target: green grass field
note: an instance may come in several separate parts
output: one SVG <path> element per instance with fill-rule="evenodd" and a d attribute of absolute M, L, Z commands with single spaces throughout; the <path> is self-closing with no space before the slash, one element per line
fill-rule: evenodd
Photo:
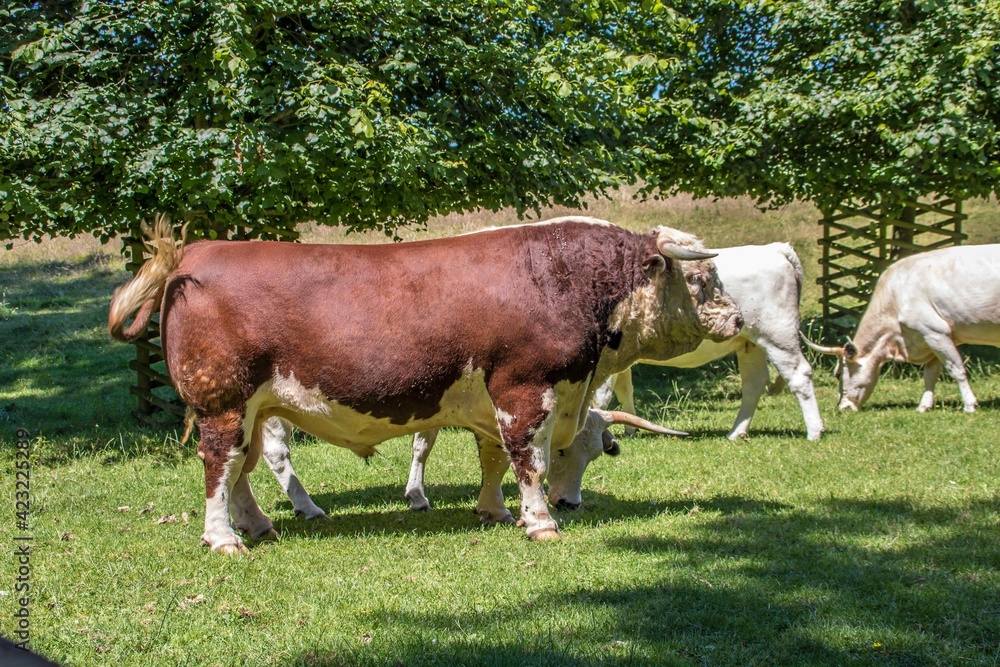
<path fill-rule="evenodd" d="M 584 508 L 556 513 L 565 537 L 557 543 L 532 543 L 515 527 L 481 528 L 472 512 L 480 478 L 473 439 L 462 431 L 444 431 L 429 464 L 426 484 L 433 511 L 413 514 L 402 497 L 409 463 L 409 441 L 391 440 L 368 463 L 339 448 L 297 436 L 292 457 L 304 483 L 331 522 L 299 519 L 264 465 L 253 476 L 256 495 L 281 535 L 277 542 L 251 542 L 250 557 L 223 557 L 200 547 L 205 485 L 193 444 L 180 445 L 176 429 L 141 427 L 131 418 L 129 347 L 109 340 L 105 312 L 113 288 L 128 278 L 116 249 L 81 239 L 22 245 L 0 256 L 0 589 L 0 635 L 15 631 L 15 429 L 28 428 L 32 442 L 31 640 L 34 649 L 67 665 L 836 665 L 995 665 L 1000 663 L 1000 548 L 1000 350 L 966 350 L 980 411 L 964 415 L 954 382 L 941 381 L 938 408 L 921 416 L 914 411 L 922 389 L 918 368 L 889 367 L 865 410 L 854 415 L 835 412 L 837 388 L 826 360 L 816 359 L 815 379 L 828 434 L 809 444 L 796 402 L 789 393 L 763 399 L 746 441 L 725 440 L 739 405 L 739 382 L 734 359 L 684 373 L 646 366 L 636 370 L 637 402 L 642 415 L 693 434 L 690 438 L 621 437 L 622 456 L 595 461 L 584 480 Z M 637 205 L 623 199 L 593 204 L 592 213 L 639 229 L 663 222 L 699 233 L 712 245 L 791 240 L 807 269 L 803 317 L 817 317 L 817 212 L 804 204 L 762 214 L 745 201 L 699 202 L 683 199 Z M 996 202 L 969 202 L 970 243 L 1000 242 L 1000 209 Z M 481 214 L 434 221 L 423 235 L 440 235 L 490 223 Z M 306 229 L 306 240 L 344 240 L 338 231 Z M 515 510 L 517 489 L 508 475 L 508 506 Z"/>

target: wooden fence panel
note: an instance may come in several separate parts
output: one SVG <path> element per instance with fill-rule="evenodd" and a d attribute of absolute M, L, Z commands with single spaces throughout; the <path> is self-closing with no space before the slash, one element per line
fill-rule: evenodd
<path fill-rule="evenodd" d="M 967 216 L 962 213 L 960 200 L 943 199 L 932 202 L 909 202 L 898 215 L 884 214 L 872 208 L 858 209 L 844 206 L 820 220 L 824 235 L 818 242 L 822 246 L 821 277 L 816 280 L 822 288 L 821 305 L 828 330 L 840 335 L 849 335 L 853 333 L 866 307 L 878 278 L 891 263 L 910 254 L 959 244 L 968 237 L 962 231 L 962 223 Z"/>

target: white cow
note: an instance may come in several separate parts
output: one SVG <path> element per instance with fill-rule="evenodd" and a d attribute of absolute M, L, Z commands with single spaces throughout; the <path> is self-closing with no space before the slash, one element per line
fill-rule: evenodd
<path fill-rule="evenodd" d="M 955 345 L 968 344 L 1000 346 L 1000 244 L 946 248 L 914 255 L 900 260 L 888 268 L 880 278 L 854 338 L 842 347 L 823 347 L 806 341 L 816 351 L 840 356 L 836 371 L 841 381 L 839 409 L 858 410 L 871 394 L 883 365 L 890 360 L 922 364 L 925 390 L 917 409 L 921 413 L 934 406 L 934 388 L 942 370 L 946 370 L 959 386 L 965 412 L 974 412 L 978 404 L 969 384 L 962 358 Z"/>
<path fill-rule="evenodd" d="M 718 255 L 715 260 L 720 280 L 740 308 L 744 318 L 744 325 L 739 335 L 721 344 L 705 340 L 692 352 L 664 361 L 647 361 L 641 362 L 678 368 L 694 368 L 736 352 L 742 384 L 742 402 L 735 423 L 727 437 L 732 440 L 746 435 L 757 406 L 769 380 L 768 360 L 776 367 L 780 378 L 772 389 L 779 390 L 786 384 L 800 403 L 809 440 L 818 440 L 824 430 L 812 382 L 812 368 L 801 352 L 799 340 L 799 304 L 802 276 L 801 262 L 788 243 L 772 243 L 764 246 L 744 246 L 714 250 Z M 612 390 L 626 412 L 635 412 L 631 368 L 611 378 L 597 393 L 595 405 L 605 408 L 610 401 Z"/>

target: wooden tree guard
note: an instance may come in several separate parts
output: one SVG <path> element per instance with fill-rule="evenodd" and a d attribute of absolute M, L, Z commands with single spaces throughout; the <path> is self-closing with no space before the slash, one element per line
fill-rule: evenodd
<path fill-rule="evenodd" d="M 857 209 L 845 206 L 823 218 L 819 223 L 823 228 L 821 265 L 822 275 L 816 280 L 822 288 L 821 304 L 827 328 L 837 334 L 849 335 L 854 332 L 882 272 L 894 261 L 911 254 L 959 244 L 968 237 L 962 231 L 962 222 L 967 216 L 961 212 L 961 201 L 942 199 L 930 203 L 910 202 L 896 215 L 880 213 L 872 208 Z"/>
<path fill-rule="evenodd" d="M 129 368 L 137 373 L 136 384 L 128 388 L 137 398 L 137 407 L 132 413 L 138 420 L 147 423 L 163 423 L 164 419 L 153 417 L 159 413 L 170 415 L 165 421 L 176 422 L 183 420 L 185 408 L 175 391 L 163 360 L 162 348 L 160 344 L 159 313 L 155 313 L 146 330 L 135 340 L 136 358 L 129 362 Z M 123 251 L 128 253 L 126 269 L 134 275 L 149 257 L 142 240 L 127 236 L 123 241 Z M 296 241 L 298 234 L 265 228 L 269 235 Z M 231 233 L 234 240 L 244 236 L 244 228 L 238 228 Z M 218 230 L 215 238 L 224 239 L 231 237 L 226 230 Z M 200 235 L 188 231 L 188 242 L 193 242 Z"/>

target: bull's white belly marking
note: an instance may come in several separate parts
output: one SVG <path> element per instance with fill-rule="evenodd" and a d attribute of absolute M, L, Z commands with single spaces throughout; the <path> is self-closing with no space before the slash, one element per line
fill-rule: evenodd
<path fill-rule="evenodd" d="M 482 369 L 473 369 L 470 363 L 456 382 L 443 393 L 438 413 L 427 419 L 412 419 L 404 424 L 392 423 L 389 418 L 378 418 L 326 398 L 318 387 L 306 388 L 291 374 L 287 377 L 278 374 L 260 386 L 248 402 L 244 422 L 244 445 L 250 442 L 254 424 L 273 416 L 282 417 L 315 436 L 350 449 L 359 455 L 368 457 L 374 452 L 374 446 L 388 439 L 444 426 L 461 426 L 497 440 L 500 439 L 498 419 L 511 417 L 496 410 L 487 392 Z"/>

